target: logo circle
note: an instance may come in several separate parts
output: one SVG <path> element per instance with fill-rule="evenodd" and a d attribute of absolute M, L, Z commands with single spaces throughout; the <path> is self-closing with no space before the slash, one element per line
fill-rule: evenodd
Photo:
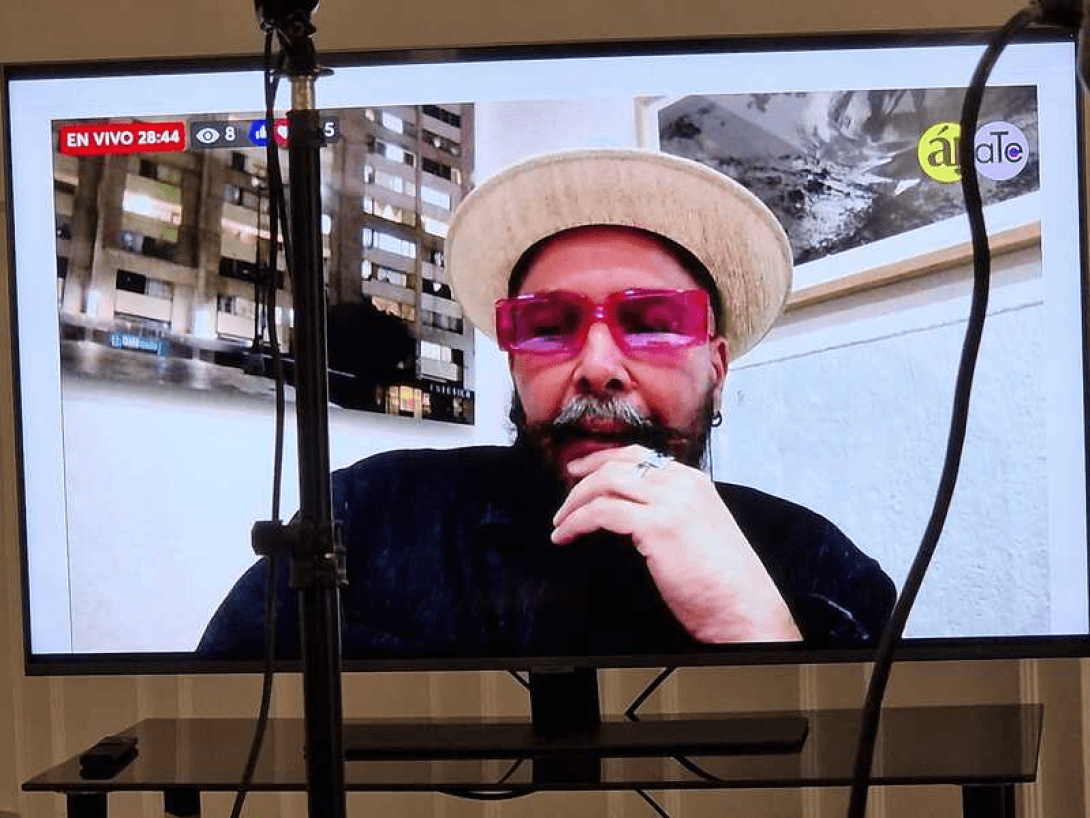
<path fill-rule="evenodd" d="M 994 121 L 981 126 L 977 131 L 974 142 L 974 156 L 977 173 L 995 181 L 1005 181 L 1017 176 L 1026 166 L 1029 156 L 1029 143 L 1023 131 L 1015 125 L 1004 121 Z"/>
<path fill-rule="evenodd" d="M 961 177 L 958 159 L 958 148 L 961 132 L 959 124 L 954 122 L 939 122 L 930 127 L 922 134 L 917 146 L 917 157 L 922 170 L 931 178 L 941 183 L 951 183 L 959 181 Z"/>

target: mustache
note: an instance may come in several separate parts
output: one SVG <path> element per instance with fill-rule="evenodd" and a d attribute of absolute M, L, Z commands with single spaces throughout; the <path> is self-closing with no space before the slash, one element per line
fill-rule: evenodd
<path fill-rule="evenodd" d="M 618 422 L 633 431 L 645 430 L 653 424 L 648 417 L 622 398 L 615 396 L 603 398 L 588 395 L 575 397 L 551 423 L 554 431 L 560 431 L 577 428 L 586 420 Z"/>
<path fill-rule="evenodd" d="M 674 457 L 679 461 L 698 468 L 703 461 L 711 426 L 713 407 L 710 392 L 705 400 L 699 423 L 691 428 L 673 429 L 664 425 L 657 419 L 642 412 L 620 395 L 581 395 L 574 398 L 550 421 L 529 424 L 517 392 L 512 395 L 510 418 L 516 434 L 515 443 L 536 450 L 544 459 L 544 463 L 556 465 L 556 450 L 566 442 L 588 439 L 607 439 L 617 445 L 636 444 Z M 583 423 L 590 420 L 612 424 L 609 433 L 597 432 Z"/>
<path fill-rule="evenodd" d="M 666 451 L 671 434 L 669 430 L 656 423 L 629 402 L 618 396 L 602 397 L 588 395 L 577 397 L 567 404 L 555 418 L 537 431 L 546 433 L 556 446 L 575 439 L 607 437 L 622 444 L 639 444 L 658 451 Z M 606 434 L 584 427 L 584 421 L 605 421 L 620 425 Z"/>

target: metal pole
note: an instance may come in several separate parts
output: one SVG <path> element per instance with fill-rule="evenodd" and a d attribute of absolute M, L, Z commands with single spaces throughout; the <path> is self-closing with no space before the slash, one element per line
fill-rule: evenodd
<path fill-rule="evenodd" d="M 329 455 L 326 304 L 322 246 L 320 148 L 324 144 L 315 103 L 315 80 L 320 74 L 311 37 L 315 31 L 309 17 L 318 0 L 257 0 L 255 6 L 264 29 L 278 36 L 286 59 L 283 73 L 290 77 L 292 108 L 288 115 L 290 247 L 294 313 L 294 350 L 297 428 L 299 451 L 300 508 L 296 519 L 289 526 L 291 587 L 297 591 L 304 676 L 305 758 L 310 818 L 342 818 L 346 815 L 341 674 L 341 644 L 339 586 L 344 583 L 343 552 L 332 516 Z M 267 122 L 267 139 L 276 139 L 275 122 Z"/>
<path fill-rule="evenodd" d="M 337 545 L 333 527 L 329 468 L 326 305 L 322 250 L 319 149 L 322 143 L 318 114 L 314 106 L 314 74 L 292 77 L 292 109 L 289 114 L 289 195 L 292 232 L 296 404 L 299 451 L 300 504 L 299 521 L 303 534 L 303 558 L 293 565 L 293 586 L 298 589 L 304 669 L 304 710 L 306 721 L 306 767 L 311 818 L 340 818 L 345 815 L 342 690 Z"/>

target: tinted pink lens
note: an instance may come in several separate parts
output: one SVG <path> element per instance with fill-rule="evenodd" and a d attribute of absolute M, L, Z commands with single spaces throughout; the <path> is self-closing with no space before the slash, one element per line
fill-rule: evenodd
<path fill-rule="evenodd" d="M 623 338 L 623 344 L 634 350 L 671 349 L 696 345 L 707 339 L 707 322 L 708 302 L 704 291 L 628 291 L 612 296 L 616 330 Z"/>
<path fill-rule="evenodd" d="M 573 293 L 555 292 L 502 300 L 497 303 L 497 332 L 501 348 L 523 352 L 552 353 L 569 351 L 578 348 L 582 329 L 590 306 L 590 302 Z"/>
<path fill-rule="evenodd" d="M 592 321 L 605 320 L 618 346 L 630 354 L 651 354 L 683 348 L 703 343 L 708 337 L 709 298 L 703 290 L 634 290 L 610 294 L 604 307 L 595 306 L 587 297 L 577 293 L 562 291 L 526 295 L 496 301 L 497 340 L 503 350 L 540 354 L 575 354 L 581 348 Z"/>

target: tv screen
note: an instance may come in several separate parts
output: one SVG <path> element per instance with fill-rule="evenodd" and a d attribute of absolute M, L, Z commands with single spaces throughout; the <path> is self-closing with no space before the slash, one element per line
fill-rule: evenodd
<path fill-rule="evenodd" d="M 335 513 L 350 517 L 344 614 L 349 667 L 510 667 L 567 659 L 594 665 L 829 660 L 864 657 L 918 546 L 938 483 L 973 273 L 956 157 L 961 99 L 985 38 L 951 33 L 844 38 L 666 42 L 330 56 L 316 89 L 322 130 L 322 228 L 328 310 L 331 464 L 344 471 L 335 481 Z M 287 138 L 283 120 L 267 124 L 257 63 L 24 65 L 8 72 L 8 146 L 28 668 L 43 672 L 218 669 L 254 659 L 240 634 L 259 620 L 250 525 L 270 515 L 274 406 L 269 325 L 274 323 L 291 379 L 294 315 L 284 261 L 270 269 L 265 140 Z M 536 504 L 556 487 L 517 458 L 509 354 L 466 316 L 448 274 L 446 237 L 460 202 L 515 163 L 567 149 L 636 149 L 686 160 L 735 180 L 782 223 L 795 269 L 785 307 L 764 339 L 726 364 L 718 414 L 702 464 L 644 458 L 632 473 L 715 491 L 700 470 L 722 485 L 717 520 L 741 524 L 747 562 L 664 580 L 626 531 L 551 544 L 549 512 L 534 511 L 545 533 L 474 537 L 495 502 Z M 907 628 L 906 656 L 942 658 L 1083 653 L 1088 635 L 1086 388 L 1080 131 L 1073 40 L 1039 33 L 1008 47 L 993 73 L 974 143 L 994 257 L 992 290 L 960 477 L 941 545 Z M 799 632 L 708 636 L 685 620 L 694 587 L 721 569 L 744 600 L 777 589 Z M 298 504 L 294 425 L 289 423 L 283 508 Z M 660 201 L 678 223 L 707 214 L 669 192 Z M 257 287 L 273 282 L 277 308 L 264 309 Z M 703 548 L 722 535 L 721 526 L 693 539 Z M 812 552 L 831 541 L 839 551 L 830 562 Z"/>

